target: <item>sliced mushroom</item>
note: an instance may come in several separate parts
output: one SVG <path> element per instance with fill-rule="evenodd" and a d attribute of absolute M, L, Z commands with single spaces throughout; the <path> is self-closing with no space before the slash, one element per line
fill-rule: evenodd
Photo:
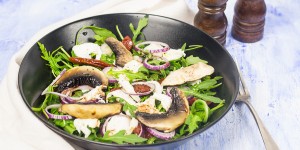
<path fill-rule="evenodd" d="M 161 85 L 164 86 L 168 86 L 179 85 L 190 81 L 194 81 L 200 79 L 205 76 L 210 75 L 214 72 L 214 68 L 211 66 L 201 62 L 199 62 L 190 66 L 179 69 L 175 71 L 173 71 L 162 81 Z"/>
<path fill-rule="evenodd" d="M 86 119 L 98 119 L 117 114 L 121 113 L 122 105 L 121 103 L 102 103 L 100 104 L 63 104 L 61 107 L 60 111 L 64 113 L 66 113 L 77 118 Z"/>
<path fill-rule="evenodd" d="M 125 46 L 121 42 L 116 39 L 112 37 L 110 37 L 105 40 L 106 44 L 110 45 L 109 46 L 115 54 L 116 56 L 116 64 L 123 67 L 124 65 L 132 60 L 133 60 L 133 56 L 131 52 L 127 50 Z"/>
<path fill-rule="evenodd" d="M 136 112 L 136 117 L 140 122 L 149 127 L 152 128 L 162 131 L 167 132 L 171 132 L 184 123 L 189 113 L 189 107 L 188 102 L 182 91 L 181 91 L 177 88 L 172 88 L 170 91 L 173 101 L 169 109 L 166 113 L 162 113 L 158 114 L 158 113 L 153 114 L 142 112 Z"/>
<path fill-rule="evenodd" d="M 56 91 L 58 92 L 62 92 L 64 90 L 68 88 L 76 87 L 82 85 L 87 85 L 92 87 L 95 88 L 96 86 L 103 85 L 103 87 L 106 87 L 108 84 L 108 79 L 104 73 L 98 69 L 94 67 L 90 66 L 80 66 L 67 70 L 63 75 L 55 84 L 57 85 Z"/>

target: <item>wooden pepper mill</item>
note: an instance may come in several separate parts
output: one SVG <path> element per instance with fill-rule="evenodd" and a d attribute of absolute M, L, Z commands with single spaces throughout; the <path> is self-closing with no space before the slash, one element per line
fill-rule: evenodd
<path fill-rule="evenodd" d="M 226 8 L 226 4 L 227 0 L 198 0 L 198 6 L 199 10 L 197 13 L 194 18 L 194 26 L 195 26 L 209 35 L 216 39 L 220 44 L 224 45 L 226 42 L 226 29 L 228 24 L 227 19 L 224 13 L 224 12 Z"/>
<path fill-rule="evenodd" d="M 237 0 L 236 4 L 235 2 L 234 13 L 233 24 L 231 33 L 233 37 L 234 38 L 239 41 L 249 43 L 256 42 L 262 39 L 263 37 L 264 28 L 266 11 L 266 5 L 264 0 Z"/>

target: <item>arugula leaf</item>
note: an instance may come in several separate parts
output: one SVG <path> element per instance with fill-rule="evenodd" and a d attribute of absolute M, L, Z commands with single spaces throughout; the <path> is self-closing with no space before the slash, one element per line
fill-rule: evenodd
<path fill-rule="evenodd" d="M 196 100 L 193 104 L 191 108 L 192 114 L 193 114 L 200 117 L 202 122 L 205 123 L 207 122 L 209 114 L 209 108 L 205 101 L 201 100 Z"/>
<path fill-rule="evenodd" d="M 53 51 L 54 52 L 47 51 L 46 47 L 42 44 L 43 43 L 38 42 L 39 47 L 41 51 L 42 55 L 41 57 L 49 63 L 46 65 L 50 66 L 51 69 L 53 74 L 55 77 L 60 74 L 60 73 L 64 68 L 69 69 L 73 67 L 72 63 L 69 62 L 70 55 L 62 48 L 62 46 Z"/>
<path fill-rule="evenodd" d="M 137 108 L 136 106 L 130 104 L 123 99 L 121 98 L 119 98 L 119 102 L 121 102 L 123 104 L 122 111 L 127 112 L 125 111 L 129 111 L 130 115 L 133 117 L 135 117 L 135 112 Z"/>
<path fill-rule="evenodd" d="M 56 95 L 50 94 L 46 94 L 45 98 L 43 102 L 40 107 L 31 107 L 32 110 L 36 112 L 40 112 L 48 106 L 48 105 L 53 104 L 59 103 L 59 97 Z M 47 90 L 47 92 L 52 92 L 54 91 L 54 87 L 53 86 L 49 86 Z"/>
<path fill-rule="evenodd" d="M 118 34 L 122 41 L 124 38 L 119 29 L 118 25 L 116 25 L 116 29 Z"/>
<path fill-rule="evenodd" d="M 211 79 L 205 79 L 201 82 L 197 84 L 194 85 L 193 88 L 198 91 L 203 90 L 207 90 L 215 88 L 221 85 L 221 83 L 217 83 L 217 79 L 218 80 L 223 78 L 220 76 L 216 76 L 215 78 Z"/>
<path fill-rule="evenodd" d="M 186 47 L 186 45 L 188 44 L 184 43 L 181 48 L 182 51 L 185 51 Z"/>
<path fill-rule="evenodd" d="M 186 58 L 186 60 L 187 66 L 198 63 L 198 62 L 209 63 L 207 61 L 203 60 L 198 57 L 193 57 L 195 56 L 191 55 L 190 56 Z"/>
<path fill-rule="evenodd" d="M 216 110 L 224 106 L 224 103 L 219 103 L 218 105 L 214 107 L 209 110 L 209 116 L 213 114 Z"/>
<path fill-rule="evenodd" d="M 147 14 L 146 16 L 140 19 L 138 25 L 139 26 L 135 29 L 132 23 L 129 24 L 129 27 L 133 34 L 132 40 L 134 43 L 135 44 L 136 44 L 136 40 L 141 33 L 142 35 L 141 30 L 148 25 L 149 16 Z"/>
<path fill-rule="evenodd" d="M 76 36 L 76 45 L 80 44 L 78 42 L 79 33 L 85 29 L 89 29 L 93 30 L 94 34 L 95 33 L 94 37 L 96 41 L 95 43 L 100 45 L 104 43 L 105 39 L 109 37 L 113 37 L 116 38 L 115 34 L 114 34 L 109 30 L 108 29 L 94 26 L 84 26 L 86 27 L 82 27 L 78 32 Z"/>
<path fill-rule="evenodd" d="M 179 131 L 179 135 L 176 135 L 179 137 L 187 133 L 188 131 L 188 134 L 192 134 L 195 130 L 199 128 L 200 123 L 206 123 L 210 114 L 210 111 L 208 106 L 205 101 L 201 100 L 196 100 L 191 107 L 191 109 L 190 113 L 187 118 L 184 124 L 180 129 Z"/>
<path fill-rule="evenodd" d="M 204 46 L 202 45 L 189 45 L 189 48 L 185 48 L 184 51 L 189 51 L 201 48 Z"/>
<path fill-rule="evenodd" d="M 113 77 L 118 78 L 118 76 L 122 74 L 126 75 L 127 78 L 131 81 L 138 79 L 145 79 L 146 81 L 147 77 L 147 76 L 141 72 L 133 73 L 132 71 L 126 70 L 115 70 L 115 71 L 111 69 L 110 71 L 109 69 L 108 73 L 107 71 L 108 75 L 115 76 Z"/>
<path fill-rule="evenodd" d="M 190 133 L 188 134 L 192 134 L 197 128 L 198 130 L 199 124 L 201 121 L 202 121 L 200 117 L 196 115 L 193 115 L 191 112 L 188 116 L 187 120 L 186 120 L 185 124 L 188 128 L 184 131 L 187 131 Z"/>
<path fill-rule="evenodd" d="M 205 94 L 201 94 L 192 90 L 184 89 L 180 89 L 187 95 L 192 95 L 206 101 L 210 101 L 214 103 L 223 103 L 224 101 L 217 97 Z"/>
<path fill-rule="evenodd" d="M 139 136 L 135 134 L 131 134 L 127 135 L 125 133 L 127 132 L 124 130 L 122 130 L 117 133 L 113 135 L 109 136 L 109 132 L 111 131 L 107 131 L 102 138 L 99 139 L 107 142 L 113 142 L 119 144 L 129 143 L 131 144 L 140 143 L 146 141 L 147 141 L 147 139 L 140 137 Z"/>
<path fill-rule="evenodd" d="M 153 144 L 155 141 L 156 140 L 158 139 L 154 136 L 153 136 L 149 138 L 146 143 L 149 144 Z"/>
<path fill-rule="evenodd" d="M 110 64 L 113 64 L 115 60 L 116 59 L 114 54 L 109 55 L 107 54 L 102 54 L 100 60 L 104 61 Z"/>
<path fill-rule="evenodd" d="M 74 131 L 76 131 L 76 128 L 73 123 L 73 120 L 66 120 L 54 119 L 53 122 L 55 125 L 60 127 L 66 131 L 67 132 L 71 134 L 73 134 Z"/>

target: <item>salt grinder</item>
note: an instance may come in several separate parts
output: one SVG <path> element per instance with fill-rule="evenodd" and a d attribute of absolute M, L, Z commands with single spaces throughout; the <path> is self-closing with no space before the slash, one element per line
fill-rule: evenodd
<path fill-rule="evenodd" d="M 264 0 L 238 0 L 235 4 L 234 11 L 233 24 L 231 33 L 233 37 L 234 38 L 239 41 L 247 43 L 251 43 L 256 42 L 262 39 L 263 37 L 264 28 L 266 11 L 266 5 Z"/>
<path fill-rule="evenodd" d="M 227 0 L 198 0 L 198 6 L 199 10 L 195 16 L 194 19 L 194 26 L 198 28 L 214 38 L 222 45 L 226 44 L 226 30 L 228 22 L 224 12 L 226 8 L 226 4 Z"/>

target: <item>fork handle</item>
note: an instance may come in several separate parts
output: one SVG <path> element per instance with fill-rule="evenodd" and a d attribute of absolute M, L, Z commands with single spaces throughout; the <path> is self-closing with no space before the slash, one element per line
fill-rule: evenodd
<path fill-rule="evenodd" d="M 264 143 L 266 150 L 279 150 L 278 146 L 277 145 L 266 128 L 260 118 L 252 105 L 252 104 L 247 101 L 244 101 L 246 105 L 247 105 L 254 117 L 260 131 L 260 133 L 264 142 Z"/>

